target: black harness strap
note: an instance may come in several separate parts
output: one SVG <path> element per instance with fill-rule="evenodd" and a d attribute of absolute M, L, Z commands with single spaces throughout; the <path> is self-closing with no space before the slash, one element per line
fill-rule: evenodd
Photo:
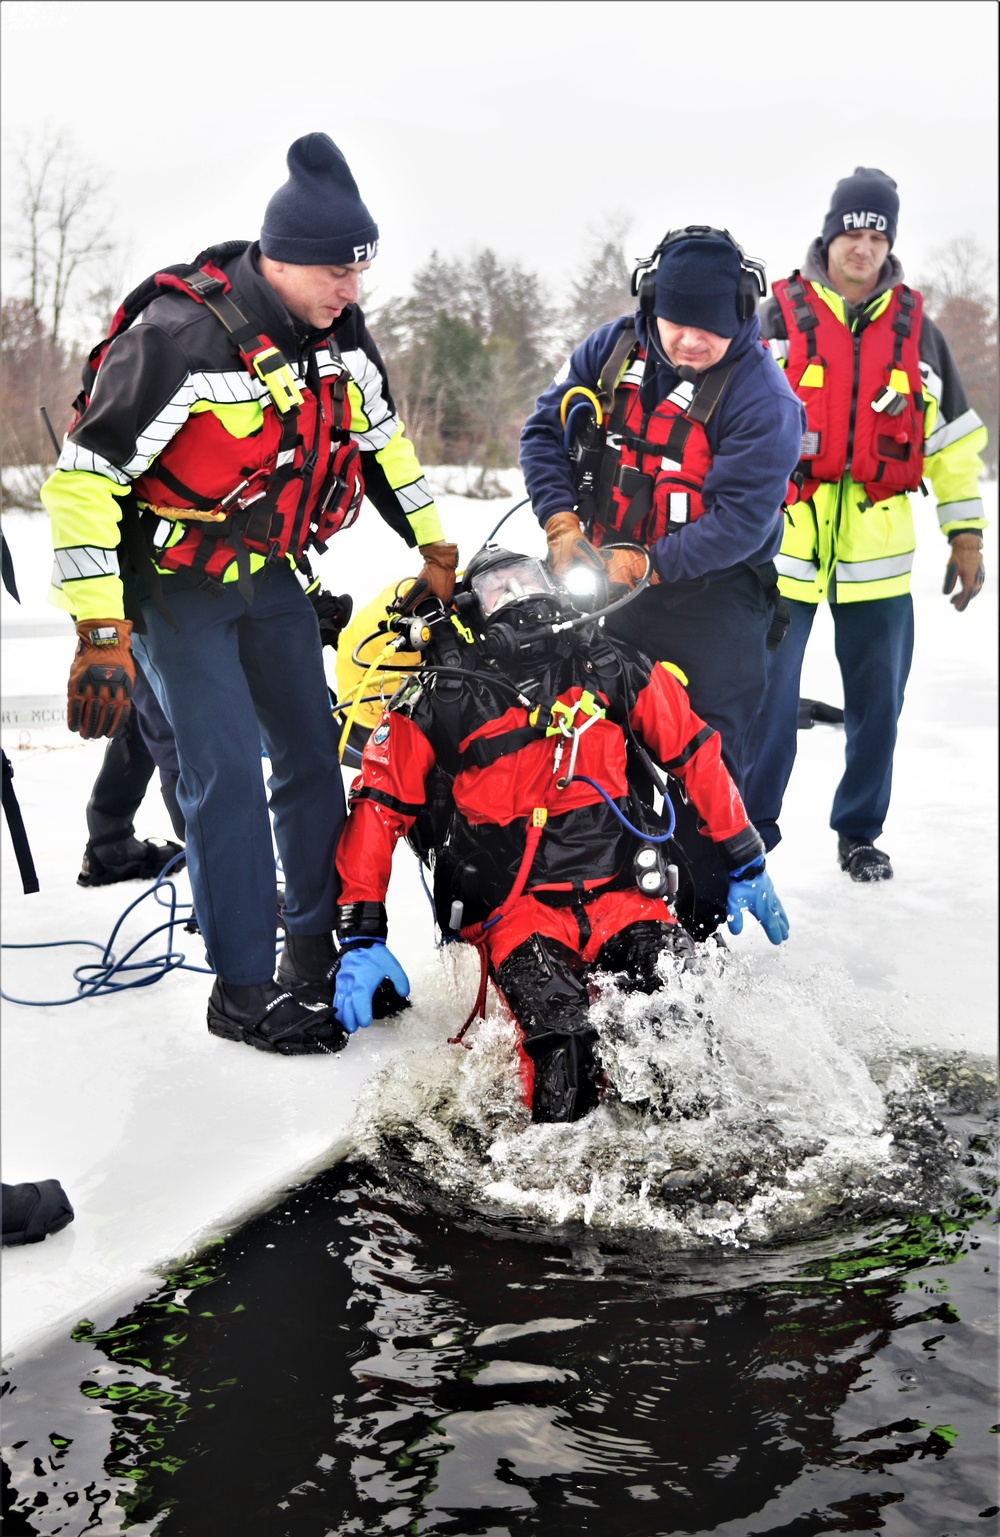
<path fill-rule="evenodd" d="M 24 893 L 31 894 L 39 890 L 39 884 L 21 812 L 13 786 L 13 767 L 5 751 L 2 751 L 2 807 L 10 833 Z"/>
<path fill-rule="evenodd" d="M 703 744 L 716 734 L 715 728 L 705 725 L 690 740 L 680 754 L 663 765 L 667 772 L 674 773 L 688 762 Z"/>
<path fill-rule="evenodd" d="M 792 317 L 797 329 L 804 335 L 807 347 L 807 365 L 812 362 L 817 352 L 815 331 L 819 323 L 818 317 L 812 304 L 809 289 L 796 269 L 788 283 L 787 293 L 792 305 Z"/>
<path fill-rule="evenodd" d="M 485 768 L 536 740 L 543 738 L 546 730 L 545 726 L 525 726 L 488 738 L 475 738 L 459 756 L 458 772 L 474 768 Z"/>
<path fill-rule="evenodd" d="M 425 808 L 425 804 L 406 803 L 391 795 L 372 787 L 364 786 L 355 791 L 351 792 L 350 799 L 352 803 L 362 800 L 371 800 L 401 815 L 417 817 Z"/>

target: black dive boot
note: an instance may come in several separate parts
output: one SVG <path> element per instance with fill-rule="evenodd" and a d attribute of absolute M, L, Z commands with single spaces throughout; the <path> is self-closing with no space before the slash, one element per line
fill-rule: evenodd
<path fill-rule="evenodd" d="M 622 991 L 652 994 L 665 985 L 657 964 L 662 953 L 672 955 L 688 969 L 693 965 L 695 954 L 694 943 L 684 928 L 677 924 L 668 924 L 652 920 L 642 920 L 627 926 L 611 937 L 601 948 L 596 958 L 596 969 L 620 975 L 619 985 Z"/>
<path fill-rule="evenodd" d="M 297 996 L 274 980 L 250 986 L 227 984 L 217 978 L 209 1000 L 207 1019 L 209 1032 L 225 1039 L 243 1042 L 263 1051 L 289 1055 L 336 1053 L 346 1045 L 347 1035 L 336 1020 L 329 1004 L 317 999 L 307 1000 Z"/>
<path fill-rule="evenodd" d="M 602 1070 L 596 1050 L 597 1035 L 588 1022 L 589 999 L 586 983 L 572 968 L 580 963 L 572 950 L 556 941 L 535 936 L 516 948 L 497 968 L 497 982 L 521 1028 L 525 1052 L 533 1062 L 532 1119 L 538 1122 L 572 1122 L 588 1114 L 599 1103 Z"/>
<path fill-rule="evenodd" d="M 177 855 L 183 855 L 182 845 L 165 839 L 151 839 L 139 840 L 133 835 L 111 834 L 89 840 L 86 847 L 77 883 L 86 887 L 105 885 L 130 880 L 155 880 Z M 179 869 L 185 864 L 182 857 L 172 868 Z"/>
<path fill-rule="evenodd" d="M 328 932 L 320 935 L 302 935 L 286 934 L 276 973 L 278 983 L 291 990 L 298 999 L 318 1000 L 327 1005 L 331 1004 L 338 953 L 332 934 Z"/>

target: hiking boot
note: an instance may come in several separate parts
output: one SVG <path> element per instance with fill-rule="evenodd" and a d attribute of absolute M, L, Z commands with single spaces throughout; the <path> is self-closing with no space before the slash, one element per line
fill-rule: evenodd
<path fill-rule="evenodd" d="M 318 1000 L 326 1005 L 331 1004 L 338 953 L 331 933 L 316 935 L 295 935 L 286 933 L 277 968 L 277 981 L 300 999 Z"/>
<path fill-rule="evenodd" d="M 45 1237 L 58 1232 L 74 1220 L 74 1211 L 60 1183 L 56 1180 L 47 1180 L 34 1184 L 2 1185 L 2 1242 L 4 1246 L 22 1245 L 42 1241 Z"/>
<path fill-rule="evenodd" d="M 854 881 L 865 883 L 892 879 L 893 873 L 890 858 L 887 854 L 875 848 L 871 842 L 865 840 L 849 838 L 842 835 L 838 837 L 838 858 L 841 869 L 847 872 Z"/>
<path fill-rule="evenodd" d="M 602 1069 L 595 1050 L 595 1037 L 591 1031 L 583 1034 L 565 1035 L 550 1034 L 542 1041 L 525 1041 L 525 1047 L 534 1064 L 534 1080 L 531 1105 L 532 1121 L 545 1123 L 568 1123 L 581 1119 L 596 1107 L 600 1099 Z"/>
<path fill-rule="evenodd" d="M 177 855 L 184 855 L 180 844 L 164 839 L 146 839 L 141 841 L 130 835 L 125 836 L 111 835 L 88 841 L 77 883 L 85 887 L 105 885 L 130 880 L 155 880 Z M 174 871 L 180 869 L 185 862 L 182 856 L 173 867 Z"/>
<path fill-rule="evenodd" d="M 348 1037 L 336 1020 L 328 1002 L 300 997 L 274 980 L 250 986 L 226 984 L 217 978 L 208 1003 L 207 1021 L 209 1032 L 225 1039 L 240 1041 L 263 1051 L 289 1055 L 336 1053 L 345 1046 Z"/>

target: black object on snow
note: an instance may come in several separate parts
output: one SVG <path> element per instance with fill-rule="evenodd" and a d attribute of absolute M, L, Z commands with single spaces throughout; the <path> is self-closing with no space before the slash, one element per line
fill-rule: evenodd
<path fill-rule="evenodd" d="M 797 729 L 811 729 L 815 723 L 844 724 L 844 714 L 843 710 L 816 700 L 799 698 Z"/>
<path fill-rule="evenodd" d="M 2 1184 L 2 1245 L 22 1245 L 42 1241 L 45 1237 L 58 1232 L 74 1220 L 74 1211 L 59 1181 L 48 1180 L 35 1183 L 24 1183 L 16 1185 Z"/>

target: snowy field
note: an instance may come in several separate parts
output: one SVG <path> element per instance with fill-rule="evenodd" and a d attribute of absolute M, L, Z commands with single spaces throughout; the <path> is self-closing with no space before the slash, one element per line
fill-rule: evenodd
<path fill-rule="evenodd" d="M 411 853 L 401 846 L 389 899 L 390 943 L 411 977 L 413 1006 L 400 1020 L 375 1026 L 334 1057 L 282 1059 L 209 1037 L 204 1023 L 209 976 L 177 970 L 150 988 L 59 1006 L 74 993 L 73 967 L 99 954 L 82 948 L 4 950 L 4 992 L 46 1007 L 3 1003 L 3 1176 L 6 1183 L 60 1178 L 76 1210 L 76 1222 L 46 1243 L 3 1251 L 4 1358 L 31 1348 L 81 1316 L 110 1321 L 153 1286 L 160 1266 L 191 1253 L 358 1143 L 381 1093 L 394 1094 L 413 1074 L 474 1078 L 475 1057 L 446 1044 L 473 1004 L 477 966 L 470 953 L 437 952 L 430 913 Z M 897 878 L 884 886 L 858 887 L 838 870 L 827 814 L 842 765 L 843 733 L 825 725 L 799 734 L 799 756 L 782 819 L 784 840 L 768 863 L 792 924 L 790 941 L 776 952 L 752 922 L 729 944 L 734 956 L 729 982 L 746 1022 L 760 1031 L 757 1073 L 814 1075 L 811 1090 L 826 1095 L 826 1117 L 837 1118 L 838 1025 L 849 1018 L 856 1036 L 883 1029 L 905 1045 L 993 1056 L 996 1019 L 997 572 L 964 616 L 939 595 L 947 548 L 937 532 L 932 501 L 917 500 L 916 653 L 901 725 L 892 805 L 882 844 L 891 854 Z M 3 594 L 3 736 L 40 879 L 40 893 L 24 897 L 8 837 L 3 834 L 3 943 L 48 946 L 67 940 L 106 941 L 123 910 L 144 889 L 133 884 L 84 891 L 75 884 L 86 837 L 84 807 L 105 746 L 80 742 L 61 726 L 65 681 L 74 640 L 69 620 L 45 603 L 51 557 L 45 516 L 11 513 L 2 520 L 22 596 L 20 608 Z M 326 585 L 364 602 L 394 576 L 415 570 L 414 559 L 368 507 L 358 526 L 338 537 L 320 566 Z M 435 472 L 446 529 L 466 560 L 522 491 L 518 476 L 509 473 L 510 500 L 484 503 L 463 497 L 461 476 Z M 828 610 L 822 609 L 807 656 L 802 693 L 835 705 L 842 702 Z M 116 955 L 167 917 L 147 900 L 128 918 Z M 541 534 L 524 509 L 504 527 L 502 542 L 540 553 Z M 154 781 L 136 822 L 138 836 L 170 834 Z M 194 967 L 204 963 L 197 935 L 174 939 Z M 570 1129 L 532 1128 L 537 1140 Z M 994 520 L 998 493 L 985 488 Z"/>

